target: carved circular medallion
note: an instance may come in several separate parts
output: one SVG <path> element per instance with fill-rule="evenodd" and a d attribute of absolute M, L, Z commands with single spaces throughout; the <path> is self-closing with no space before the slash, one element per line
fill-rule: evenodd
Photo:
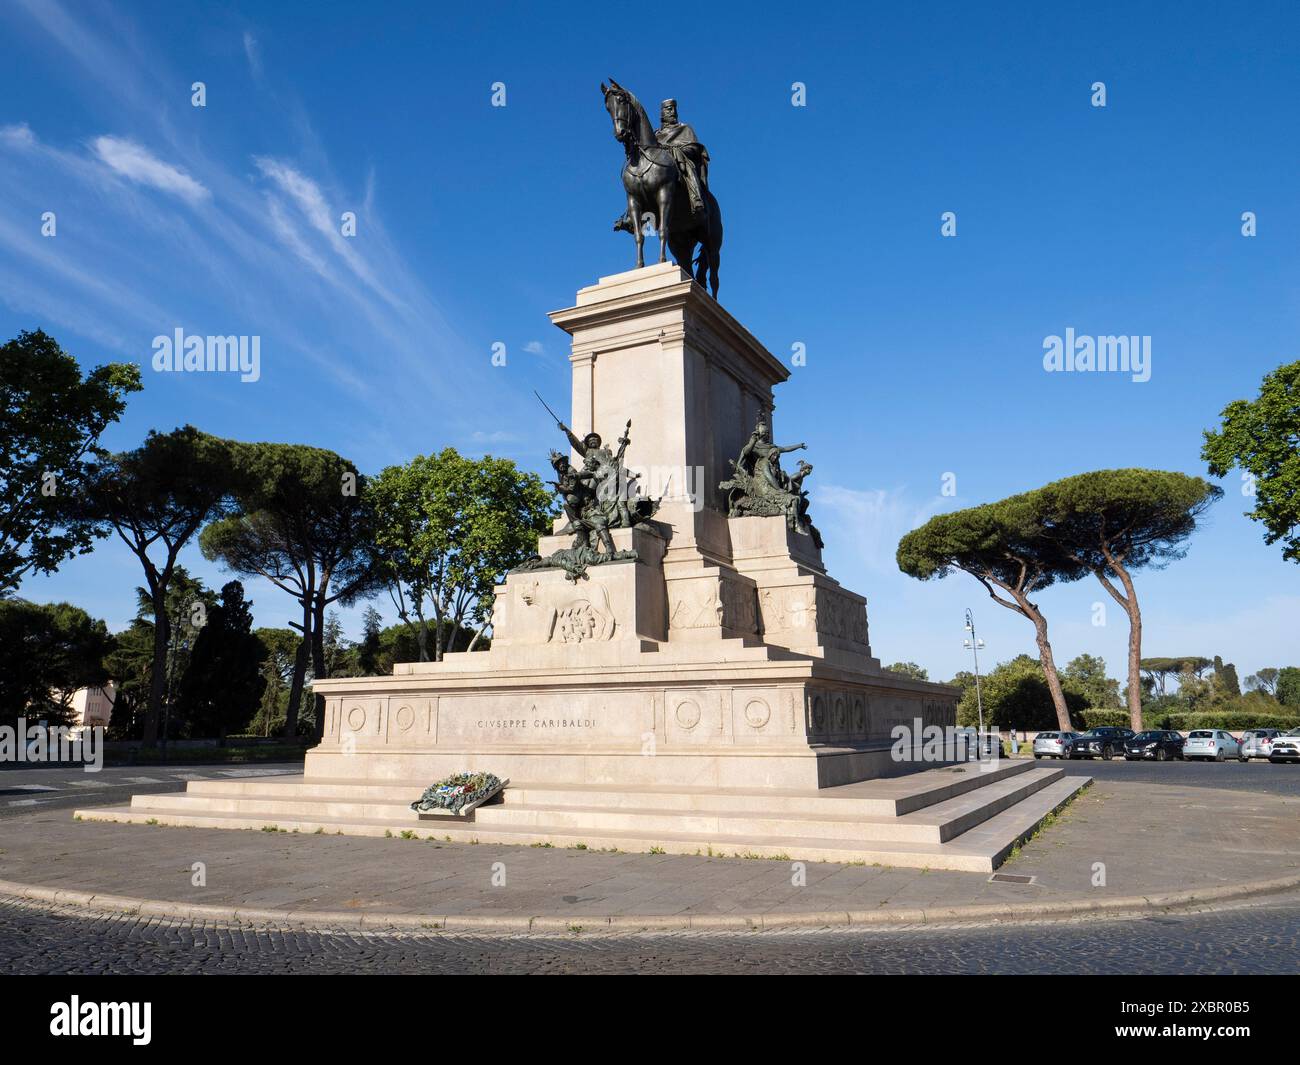
<path fill-rule="evenodd" d="M 676 706 L 675 717 L 680 727 L 687 731 L 691 731 L 698 725 L 701 718 L 701 709 L 694 701 L 684 700 Z"/>
<path fill-rule="evenodd" d="M 820 730 L 824 727 L 825 721 L 825 709 L 823 697 L 816 694 L 813 698 L 812 711 L 813 723 L 816 729 Z"/>
<path fill-rule="evenodd" d="M 410 705 L 403 705 L 396 711 L 396 722 L 400 731 L 405 732 L 410 730 L 413 726 L 415 722 L 415 711 Z"/>
<path fill-rule="evenodd" d="M 845 700 L 843 696 L 836 696 L 835 701 L 835 724 L 837 729 L 841 731 L 845 730 L 847 723 L 847 710 Z"/>
<path fill-rule="evenodd" d="M 854 699 L 853 715 L 854 723 L 854 728 L 859 732 L 865 731 L 865 708 L 864 701 L 860 696 Z"/>
<path fill-rule="evenodd" d="M 347 719 L 348 726 L 354 731 L 360 731 L 364 728 L 366 720 L 366 709 L 362 706 L 358 705 L 353 707 L 348 711 Z"/>
<path fill-rule="evenodd" d="M 762 729 L 768 722 L 771 715 L 771 710 L 768 704 L 762 699 L 754 699 L 747 704 L 744 711 L 745 719 L 749 726 L 755 729 Z"/>

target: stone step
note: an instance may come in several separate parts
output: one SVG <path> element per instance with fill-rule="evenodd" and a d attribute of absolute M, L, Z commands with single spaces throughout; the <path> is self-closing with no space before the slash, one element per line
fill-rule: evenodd
<path fill-rule="evenodd" d="M 953 855 L 964 854 L 972 855 L 991 862 L 990 868 L 995 868 L 1003 862 L 1015 846 L 1033 833 L 1043 820 L 1062 807 L 1093 781 L 1091 777 L 1061 775 L 1060 779 L 1043 788 L 1034 795 L 976 826 L 953 841 L 945 845 Z"/>
<path fill-rule="evenodd" d="M 597 807 L 625 806 L 639 808 L 730 811 L 797 815 L 900 816 L 1033 770 L 1035 762 L 1000 760 L 995 768 L 983 772 L 977 763 L 942 767 L 896 777 L 882 778 L 818 790 L 766 788 L 755 790 L 701 787 L 630 785 L 584 785 L 514 782 L 503 794 L 504 804 Z"/>
<path fill-rule="evenodd" d="M 699 809 L 685 809 L 656 803 L 638 808 L 619 802 L 607 806 L 594 804 L 605 794 L 599 791 L 586 792 L 590 805 L 520 801 L 480 807 L 473 815 L 479 824 L 526 826 L 558 830 L 569 828 L 795 836 L 834 839 L 904 839 L 944 841 L 1044 786 L 1061 774 L 1061 770 L 1042 769 L 1003 776 L 989 784 L 902 817 L 850 812 L 833 800 L 779 817 L 770 805 L 709 809 L 707 795 L 696 795 Z M 253 782 L 204 782 L 181 797 L 170 794 L 133 795 L 131 808 L 146 811 L 176 809 L 179 805 L 196 812 L 264 817 L 312 817 L 417 822 L 420 816 L 409 808 L 411 790 L 394 788 L 401 796 L 355 794 L 357 790 L 305 785 L 274 791 L 249 785 Z M 681 794 L 672 792 L 640 793 L 645 802 Z M 527 794 L 545 799 L 548 791 L 541 789 Z"/>
<path fill-rule="evenodd" d="M 252 792 L 242 792 L 237 794 L 138 794 L 131 797 L 131 809 L 140 811 L 171 810 L 180 808 L 217 815 L 225 814 L 252 817 L 320 817 L 382 821 L 386 823 L 405 822 L 418 823 L 419 815 L 410 808 L 410 800 L 364 799 L 348 799 L 307 796 L 298 798 Z"/>
<path fill-rule="evenodd" d="M 933 838 L 945 843 L 963 835 L 979 825 L 1022 803 L 1066 777 L 1061 769 L 1040 769 L 1012 774 L 984 787 L 963 792 L 951 798 L 883 823 L 898 830 L 910 826 L 926 826 L 926 839 Z"/>
<path fill-rule="evenodd" d="M 1009 776 L 992 784 L 901 817 L 828 811 L 825 807 L 814 812 L 783 815 L 746 810 L 680 809 L 657 807 L 557 805 L 519 801 L 480 807 L 475 813 L 476 823 L 490 827 L 513 826 L 560 831 L 572 829 L 704 834 L 753 837 L 764 836 L 814 838 L 827 840 L 944 842 L 1031 795 L 1063 775 L 1062 771 L 1049 769 Z"/>
<path fill-rule="evenodd" d="M 992 770 L 982 771 L 978 765 L 947 766 L 898 777 L 878 779 L 826 789 L 744 789 L 691 786 L 548 784 L 513 781 L 501 796 L 505 804 L 585 807 L 727 811 L 788 815 L 894 816 L 913 812 L 1036 768 L 1031 760 L 1001 761 Z M 285 776 L 272 779 L 219 781 L 190 781 L 187 795 L 282 797 L 288 799 L 318 798 L 345 801 L 413 802 L 425 791 L 428 781 L 378 781 L 359 779 Z"/>
<path fill-rule="evenodd" d="M 321 815 L 284 817 L 253 816 L 199 811 L 188 807 L 184 796 L 171 796 L 173 806 L 160 805 L 150 809 L 126 807 L 97 807 L 76 812 L 84 820 L 254 830 L 382 836 L 413 832 L 416 837 L 486 843 L 527 844 L 638 851 L 889 865 L 903 867 L 989 872 L 1045 817 L 1091 781 L 1087 778 L 1063 776 L 949 842 L 886 841 L 860 842 L 801 836 L 755 836 L 709 833 L 558 829 L 483 824 L 447 819 L 342 818 Z"/>
<path fill-rule="evenodd" d="M 288 798 L 350 799 L 401 802 L 409 803 L 419 798 L 429 784 L 412 781 L 385 782 L 342 778 L 306 778 L 300 774 L 269 780 L 226 781 L 206 780 L 189 781 L 186 796 L 206 795 L 220 796 L 239 795 L 260 795 Z"/>

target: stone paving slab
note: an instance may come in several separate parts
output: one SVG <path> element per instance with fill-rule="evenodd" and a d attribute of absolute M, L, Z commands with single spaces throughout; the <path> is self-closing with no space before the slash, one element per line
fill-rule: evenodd
<path fill-rule="evenodd" d="M 998 872 L 1035 876 L 1035 884 L 991 883 L 987 874 L 814 863 L 803 865 L 804 886 L 797 886 L 797 862 L 616 853 L 531 847 L 76 822 L 64 811 L 41 812 L 0 822 L 0 881 L 166 902 L 176 906 L 246 907 L 255 910 L 410 916 L 455 915 L 486 922 L 538 918 L 591 921 L 613 916 L 789 919 L 798 914 L 907 914 L 988 903 L 1026 911 L 1053 902 L 1093 906 L 1115 899 L 1230 887 L 1245 882 L 1300 876 L 1300 800 L 1293 796 L 1108 780 L 1086 791 Z M 205 863 L 206 885 L 192 885 L 195 862 Z M 1096 884 L 1099 862 L 1104 866 L 1105 882 Z"/>

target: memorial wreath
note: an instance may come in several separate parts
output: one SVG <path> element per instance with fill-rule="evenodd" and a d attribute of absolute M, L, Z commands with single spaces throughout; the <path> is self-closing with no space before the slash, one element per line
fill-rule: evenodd
<path fill-rule="evenodd" d="M 425 812 L 444 808 L 454 814 L 459 812 L 463 807 L 491 794 L 502 786 L 502 781 L 494 774 L 483 772 L 452 774 L 429 786 L 418 800 L 410 805 L 413 811 Z"/>

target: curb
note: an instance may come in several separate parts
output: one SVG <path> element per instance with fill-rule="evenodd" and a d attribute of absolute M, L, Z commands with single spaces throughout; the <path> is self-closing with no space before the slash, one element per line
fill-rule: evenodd
<path fill-rule="evenodd" d="M 304 911 L 182 903 L 32 885 L 0 880 L 0 896 L 86 909 L 95 914 L 125 914 L 176 919 L 207 920 L 239 924 L 284 924 L 368 930 L 403 929 L 513 933 L 600 931 L 623 932 L 693 930 L 766 930 L 868 926 L 882 927 L 953 923 L 1023 923 L 1036 920 L 1065 919 L 1087 914 L 1108 915 L 1152 913 L 1284 892 L 1300 888 L 1300 874 L 1286 877 L 1192 890 L 1090 900 L 1084 899 L 1032 904 L 977 904 L 950 907 L 730 915 L 502 916 L 371 913 L 352 911 Z"/>

